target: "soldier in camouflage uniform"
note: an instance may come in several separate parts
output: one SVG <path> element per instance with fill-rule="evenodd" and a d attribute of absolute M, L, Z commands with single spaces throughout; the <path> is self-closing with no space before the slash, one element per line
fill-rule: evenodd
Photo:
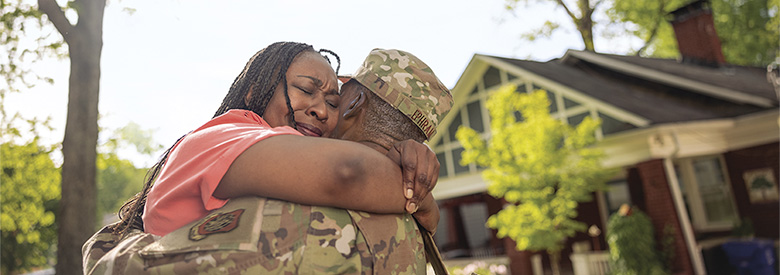
<path fill-rule="evenodd" d="M 161 237 L 138 231 L 130 233 L 120 241 L 109 229 L 105 228 L 93 236 L 83 247 L 85 274 L 266 274 L 303 274 L 320 273 L 353 274 L 420 274 L 425 272 L 425 260 L 422 237 L 411 214 L 383 215 L 326 207 L 302 205 L 278 200 L 254 197 L 231 199 L 225 206 L 211 212 L 208 216 Z M 402 139 L 380 120 L 376 120 L 376 106 L 389 105 L 393 112 L 397 111 L 393 119 L 402 121 L 418 132 L 418 139 L 427 139 L 434 135 L 436 127 L 452 106 L 452 96 L 427 65 L 413 55 L 402 51 L 374 49 L 353 77 L 343 86 L 339 122 L 334 134 L 338 137 L 362 142 L 385 154 L 396 140 Z M 425 202 L 434 203 L 430 195 Z"/>

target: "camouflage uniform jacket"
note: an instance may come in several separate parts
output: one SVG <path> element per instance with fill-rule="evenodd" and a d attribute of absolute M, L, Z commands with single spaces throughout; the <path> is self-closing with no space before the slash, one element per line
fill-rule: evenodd
<path fill-rule="evenodd" d="M 207 216 L 162 237 L 140 232 L 132 232 L 120 241 L 107 227 L 97 233 L 85 243 L 83 249 L 85 274 L 308 274 L 317 273 L 340 274 L 417 274 L 425 272 L 425 265 L 422 242 L 413 220 L 410 216 L 390 215 L 376 215 L 325 207 L 308 206 L 257 197 L 246 197 L 232 200 L 222 208 L 214 210 Z M 366 235 L 362 226 L 375 232 Z M 399 253 L 410 248 L 412 253 Z"/>

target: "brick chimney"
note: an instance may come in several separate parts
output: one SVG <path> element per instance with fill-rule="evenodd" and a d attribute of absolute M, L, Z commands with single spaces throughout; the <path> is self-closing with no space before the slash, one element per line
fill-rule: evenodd
<path fill-rule="evenodd" d="M 722 52 L 721 45 L 714 26 L 712 11 L 708 0 L 697 0 L 670 13 L 672 17 L 670 22 L 673 26 L 675 34 L 677 40 L 682 62 L 717 67 L 726 63 Z"/>

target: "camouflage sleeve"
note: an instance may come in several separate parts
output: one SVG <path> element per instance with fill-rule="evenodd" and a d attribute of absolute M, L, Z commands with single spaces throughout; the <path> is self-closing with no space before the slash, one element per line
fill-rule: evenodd
<path fill-rule="evenodd" d="M 314 206 L 305 206 L 311 208 L 311 213 L 305 240 L 306 249 L 299 270 L 301 274 L 372 274 L 373 261 L 364 237 L 353 222 L 348 212 L 344 209 Z"/>
<path fill-rule="evenodd" d="M 90 274 L 99 259 L 101 258 L 112 249 L 113 249 L 119 240 L 119 236 L 114 234 L 111 228 L 113 224 L 104 227 L 87 240 L 82 247 L 82 262 L 84 270 L 84 274 Z"/>
<path fill-rule="evenodd" d="M 297 273 L 298 264 L 295 255 L 300 255 L 303 249 L 301 234 L 305 234 L 306 227 L 285 227 L 279 225 L 284 223 L 299 224 L 308 224 L 309 217 L 307 213 L 300 211 L 301 207 L 293 204 L 254 197 L 233 199 L 221 208 L 215 210 L 205 217 L 191 223 L 162 237 L 158 237 L 147 233 L 137 232 L 119 241 L 102 231 L 95 235 L 84 247 L 85 265 L 90 268 L 84 274 L 292 274 Z"/>
<path fill-rule="evenodd" d="M 416 274 L 425 273 L 426 269 L 423 240 L 414 218 L 408 214 L 376 214 L 349 210 L 349 213 L 365 237 L 372 256 L 374 273 L 379 274 Z"/>
<path fill-rule="evenodd" d="M 136 230 L 131 232 L 121 239 L 119 235 L 113 233 L 112 225 L 108 225 L 100 230 L 87 241 L 82 248 L 84 274 L 145 274 L 143 260 L 139 257 L 138 252 L 152 242 L 156 241 L 157 237 L 153 235 Z"/>

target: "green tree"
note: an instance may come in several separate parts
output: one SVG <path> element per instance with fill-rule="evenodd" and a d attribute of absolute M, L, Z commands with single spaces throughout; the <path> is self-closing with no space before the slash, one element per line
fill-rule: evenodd
<path fill-rule="evenodd" d="M 41 146 L 39 128 L 52 130 L 47 121 L 39 121 L 35 119 L 25 120 L 18 114 L 8 118 L 2 108 L 2 99 L 0 99 L 0 111 L 3 115 L 0 127 L 0 157 L 3 167 L 0 189 L 0 223 L 2 267 L 1 272 L 11 274 L 28 271 L 32 268 L 51 266 L 53 262 L 54 244 L 57 238 L 55 215 L 59 199 L 60 168 L 56 166 L 51 154 L 58 149 L 59 144 Z M 119 150 L 133 148 L 142 155 L 152 156 L 162 147 L 152 141 L 152 131 L 141 129 L 139 125 L 132 122 L 122 128 L 104 131 L 111 134 L 107 140 L 101 143 L 97 161 L 98 189 L 98 218 L 108 213 L 115 213 L 123 202 L 141 189 L 147 168 L 136 168 L 131 161 L 119 157 Z M 20 130 L 19 122 L 26 122 L 28 129 Z"/>
<path fill-rule="evenodd" d="M 775 60 L 780 42 L 780 0 L 710 0 L 712 9 L 715 27 L 722 45 L 722 49 L 727 62 L 740 65 L 764 66 Z M 678 56 L 676 40 L 672 27 L 668 20 L 668 13 L 690 2 L 690 0 L 614 0 L 613 5 L 605 11 L 612 22 L 628 23 L 626 29 L 628 34 L 638 37 L 644 41 L 644 45 L 635 52 L 639 55 L 669 58 Z"/>
<path fill-rule="evenodd" d="M 642 56 L 665 58 L 674 58 L 679 55 L 676 39 L 671 25 L 668 21 L 668 13 L 694 0 L 615 0 L 606 2 L 602 0 L 505 0 L 506 8 L 511 11 L 517 10 L 520 3 L 527 4 L 534 2 L 551 2 L 564 10 L 575 26 L 583 41 L 586 50 L 595 52 L 594 35 L 608 39 L 627 36 L 639 38 L 644 43 L 637 49 L 622 49 L 622 51 Z M 715 26 L 722 44 L 722 49 L 727 62 L 738 65 L 764 66 L 772 62 L 778 54 L 780 42 L 780 0 L 711 0 Z M 549 37 L 561 27 L 561 23 L 548 20 L 535 29 L 523 34 L 520 38 L 531 42 L 539 38 Z M 598 24 L 603 27 L 594 30 Z"/>
<path fill-rule="evenodd" d="M 143 155 L 152 156 L 163 147 L 152 140 L 153 131 L 142 129 L 138 124 L 131 122 L 124 127 L 111 131 L 111 137 L 100 145 L 97 162 L 98 207 L 97 216 L 100 220 L 105 214 L 116 213 L 125 201 L 142 189 L 147 168 L 135 166 L 131 161 L 119 157 L 119 149 L 133 147 L 135 151 Z"/>
<path fill-rule="evenodd" d="M 612 172 L 600 166 L 604 154 L 593 146 L 596 141 L 594 134 L 600 123 L 587 117 L 574 128 L 550 116 L 547 93 L 541 90 L 530 94 L 517 93 L 514 84 L 500 88 L 488 101 L 487 106 L 491 119 L 491 137 L 489 142 L 484 141 L 473 129 L 461 127 L 455 135 L 464 147 L 461 164 L 475 163 L 486 168 L 481 175 L 489 183 L 488 192 L 491 196 L 504 199 L 510 204 L 488 219 L 488 226 L 497 229 L 499 237 L 509 237 L 516 242 L 518 250 L 546 250 L 551 257 L 554 274 L 559 274 L 558 264 L 561 250 L 567 238 L 586 229 L 586 225 L 576 220 L 578 203 L 590 201 L 592 191 L 603 190 L 605 181 Z"/>
<path fill-rule="evenodd" d="M 69 93 L 65 133 L 62 147 L 63 161 L 61 176 L 61 197 L 58 215 L 58 241 L 56 274 L 81 274 L 81 246 L 93 233 L 95 225 L 95 215 L 86 213 L 96 213 L 96 168 L 98 128 L 98 105 L 103 19 L 106 0 L 68 0 L 65 7 L 60 6 L 55 0 L 37 0 L 37 7 L 20 0 L 0 1 L 0 9 L 3 13 L 2 40 L 15 50 L 9 52 L 7 63 L 2 68 L 7 83 L 12 84 L 20 78 L 25 82 L 26 70 L 20 68 L 15 62 L 20 55 L 30 52 L 40 56 L 46 53 L 40 49 L 19 49 L 17 41 L 22 37 L 40 33 L 28 33 L 29 23 L 34 22 L 54 27 L 61 38 L 56 40 L 52 45 L 66 46 L 71 67 L 69 85 Z M 67 18 L 64 10 L 70 10 L 75 17 Z"/>
<path fill-rule="evenodd" d="M 31 65 L 45 57 L 52 57 L 63 58 L 67 56 L 67 48 L 59 35 L 54 33 L 40 11 L 27 1 L 21 0 L 5 0 L 0 2 L 0 42 L 0 48 L 4 49 L 5 55 L 0 63 L 0 72 L 6 85 L 0 86 L 0 94 L 4 95 L 9 92 L 17 92 L 22 88 L 30 88 L 40 81 L 53 82 L 51 78 L 35 74 Z M 25 37 L 26 32 L 35 33 L 34 37 Z"/>
<path fill-rule="evenodd" d="M 39 143 L 38 131 L 42 128 L 50 129 L 47 121 L 26 120 L 29 129 L 20 130 L 15 123 L 22 120 L 18 114 L 8 118 L 0 105 L 0 112 L 2 112 L 2 123 L 0 123 L 0 156 L 2 169 L 0 191 L 0 246 L 1 264 L 0 273 L 11 274 L 28 271 L 32 268 L 47 265 L 53 251 L 53 244 L 56 240 L 56 232 L 55 215 L 60 193 L 59 185 L 60 179 L 60 170 L 52 160 L 50 155 L 58 145 L 43 145 Z"/>
<path fill-rule="evenodd" d="M 132 162 L 128 160 L 120 158 L 116 153 L 98 153 L 97 166 L 98 171 L 97 175 L 98 195 L 97 215 L 99 222 L 104 215 L 117 212 L 124 202 L 140 190 L 143 186 L 143 180 L 147 169 L 143 168 L 136 168 Z"/>
<path fill-rule="evenodd" d="M 603 0 L 595 0 L 592 4 L 590 0 L 577 0 L 573 1 L 555 0 L 505 0 L 507 10 L 513 10 L 517 9 L 519 3 L 527 4 L 532 1 L 539 2 L 554 2 L 557 6 L 562 8 L 575 26 L 579 33 L 587 51 L 595 51 L 593 29 L 595 23 L 593 19 L 593 14 L 596 10 L 603 2 Z M 541 37 L 548 37 L 556 30 L 560 27 L 559 23 L 548 20 L 536 29 L 522 35 L 523 39 L 531 41 Z"/>

